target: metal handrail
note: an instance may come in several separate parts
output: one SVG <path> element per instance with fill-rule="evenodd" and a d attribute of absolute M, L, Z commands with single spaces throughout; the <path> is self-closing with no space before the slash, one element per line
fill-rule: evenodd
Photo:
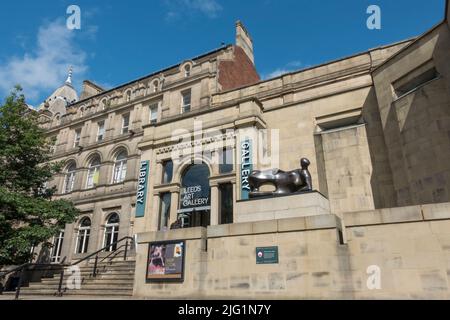
<path fill-rule="evenodd" d="M 71 265 L 71 266 L 78 265 L 78 264 L 87 260 L 97 255 L 107 249 L 125 240 L 130 240 L 133 242 L 134 242 L 134 238 L 132 237 L 124 237 L 117 241 L 106 246 L 87 256 L 72 264 Z M 116 251 L 115 249 L 114 251 Z"/>
<path fill-rule="evenodd" d="M 104 260 L 113 254 L 118 254 L 119 249 L 125 246 L 124 255 L 124 262 L 127 259 L 128 247 L 130 244 L 130 249 L 134 243 L 134 238 L 129 236 L 120 239 L 104 247 L 72 264 L 71 264 L 66 267 L 75 266 L 81 263 L 90 259 L 95 256 L 95 259 L 92 273 L 92 277 L 97 277 L 98 262 L 99 254 L 107 249 L 112 247 L 126 240 L 125 244 L 115 248 L 115 249 L 100 261 L 100 262 Z M 61 271 L 57 294 L 58 296 L 62 296 L 63 294 L 62 286 L 64 274 L 64 267 Z M 128 242 L 131 240 L 131 243 Z"/>
<path fill-rule="evenodd" d="M 115 251 L 113 251 L 107 255 L 108 256 L 102 257 L 102 259 L 98 262 L 100 263 L 107 259 L 111 257 L 111 258 L 110 261 L 116 256 L 120 253 L 120 250 L 118 250 L 124 247 L 127 247 L 126 243 L 125 245 L 120 245 L 122 246 L 117 247 Z M 110 256 L 114 256 L 112 257 Z"/>
<path fill-rule="evenodd" d="M 23 279 L 25 270 L 29 267 L 31 266 L 40 267 L 49 267 L 60 266 L 63 268 L 67 265 L 61 264 L 54 264 L 32 263 L 25 263 L 11 270 L 4 272 L 3 271 L 0 275 L 0 280 L 4 279 L 8 274 L 15 273 L 19 271 L 20 271 L 19 282 L 16 288 L 15 299 L 19 299 L 18 298 L 20 294 L 20 290 L 23 283 Z M 3 294 L 3 285 L 0 285 L 0 294 Z"/>
<path fill-rule="evenodd" d="M 128 252 L 128 245 L 131 249 L 134 242 L 134 238 L 129 236 L 120 239 L 115 242 L 108 245 L 85 257 L 72 264 L 66 264 L 62 263 L 58 264 L 27 263 L 21 265 L 11 270 L 0 273 L 0 280 L 4 278 L 6 275 L 20 271 L 19 283 L 16 288 L 15 300 L 16 298 L 16 301 L 19 297 L 25 271 L 28 267 L 33 266 L 43 266 L 47 267 L 52 266 L 61 266 L 60 278 L 57 295 L 62 296 L 62 285 L 64 274 L 65 268 L 77 265 L 82 262 L 86 261 L 95 256 L 95 261 L 92 274 L 93 277 L 96 277 L 97 273 L 98 255 L 107 249 L 124 241 L 126 241 L 126 243 L 116 248 L 104 258 L 100 262 L 108 258 L 113 254 L 118 255 L 119 249 L 125 247 L 124 254 L 124 261 L 126 261 Z M 3 287 L 0 282 L 0 294 L 4 293 L 3 292 Z M 129 243 L 130 239 L 132 241 Z"/>

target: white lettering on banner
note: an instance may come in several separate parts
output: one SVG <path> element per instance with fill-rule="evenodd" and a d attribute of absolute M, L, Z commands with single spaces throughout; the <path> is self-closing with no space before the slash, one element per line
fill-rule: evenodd
<path fill-rule="evenodd" d="M 250 188 L 248 180 L 248 176 L 249 176 L 251 172 L 251 171 L 247 168 L 251 166 L 250 157 L 250 145 L 248 142 L 244 142 L 243 144 L 242 142 L 242 148 L 241 175 L 241 188 L 245 190 L 250 191 Z"/>
<path fill-rule="evenodd" d="M 147 167 L 147 163 L 145 162 L 141 162 L 141 164 L 138 182 L 138 191 L 136 196 L 137 198 L 137 203 L 142 204 L 144 204 L 144 200 L 146 185 Z"/>

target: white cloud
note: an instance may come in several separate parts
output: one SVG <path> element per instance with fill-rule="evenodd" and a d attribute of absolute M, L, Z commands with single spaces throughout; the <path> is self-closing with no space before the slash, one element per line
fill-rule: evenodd
<path fill-rule="evenodd" d="M 62 85 L 66 78 L 69 66 L 73 66 L 74 70 L 74 74 L 79 83 L 87 69 L 86 62 L 86 53 L 78 48 L 74 43 L 74 39 L 76 30 L 68 30 L 65 25 L 65 21 L 58 19 L 58 20 L 48 23 L 40 27 L 37 36 L 37 44 L 35 49 L 28 52 L 20 57 L 17 56 L 9 58 L 3 65 L 0 65 L 0 92 L 6 95 L 16 84 L 20 84 L 23 88 L 28 101 L 36 105 L 40 103 L 58 87 Z"/>
<path fill-rule="evenodd" d="M 262 74 L 262 79 L 269 79 L 277 77 L 291 72 L 297 70 L 304 65 L 299 61 L 292 61 L 288 63 L 283 67 L 281 67 L 267 73 Z"/>
<path fill-rule="evenodd" d="M 182 15 L 188 11 L 196 11 L 201 13 L 205 15 L 210 18 L 215 18 L 221 12 L 223 8 L 217 0 L 166 0 L 165 3 L 169 8 L 169 12 L 168 12 L 166 17 L 168 20 L 172 20 L 178 18 Z"/>

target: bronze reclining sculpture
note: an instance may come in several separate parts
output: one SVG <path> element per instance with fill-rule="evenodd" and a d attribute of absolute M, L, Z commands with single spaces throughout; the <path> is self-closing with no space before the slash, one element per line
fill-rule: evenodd
<path fill-rule="evenodd" d="M 262 171 L 256 170 L 251 173 L 249 177 L 249 184 L 251 190 L 248 197 L 252 198 L 266 196 L 287 195 L 292 193 L 299 192 L 312 191 L 312 181 L 311 176 L 308 170 L 308 166 L 310 165 L 310 161 L 306 158 L 301 158 L 300 163 L 301 169 L 296 169 L 288 172 L 278 169 L 266 170 Z M 260 187 L 267 184 L 271 184 L 275 186 L 275 191 L 267 192 L 263 192 L 259 191 Z"/>

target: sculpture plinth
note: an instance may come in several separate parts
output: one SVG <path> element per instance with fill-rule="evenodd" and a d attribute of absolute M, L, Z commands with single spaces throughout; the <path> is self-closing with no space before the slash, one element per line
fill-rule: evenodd
<path fill-rule="evenodd" d="M 318 191 L 309 191 L 307 192 L 299 192 L 286 195 L 260 197 L 247 200 L 241 200 L 236 202 L 235 223 L 263 221 L 268 220 L 302 217 L 330 214 L 330 208 L 328 199 Z"/>

